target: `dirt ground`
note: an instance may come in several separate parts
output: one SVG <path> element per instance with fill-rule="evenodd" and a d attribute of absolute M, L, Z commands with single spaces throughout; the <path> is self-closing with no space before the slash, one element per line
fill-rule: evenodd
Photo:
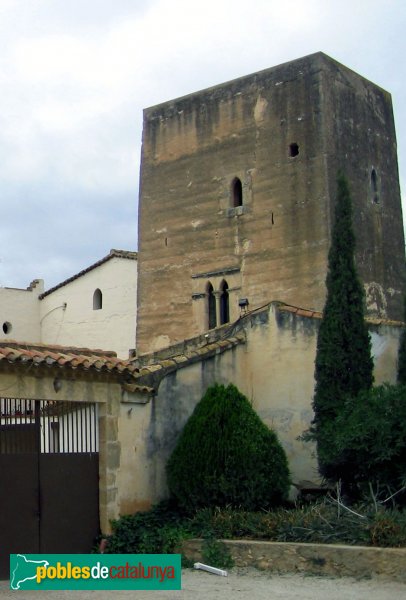
<path fill-rule="evenodd" d="M 294 575 L 276 575 L 251 569 L 233 569 L 226 578 L 200 571 L 186 570 L 182 572 L 182 591 L 107 591 L 103 592 L 65 591 L 43 591 L 40 595 L 42 600 L 112 600 L 191 600 L 234 600 L 238 599 L 261 600 L 390 600 L 406 598 L 406 584 L 376 580 L 356 580 L 345 578 L 339 579 Z M 18 599 L 25 600 L 39 600 L 39 593 L 32 591 L 22 591 L 16 592 L 9 589 L 9 582 L 0 581 L 0 600 Z"/>

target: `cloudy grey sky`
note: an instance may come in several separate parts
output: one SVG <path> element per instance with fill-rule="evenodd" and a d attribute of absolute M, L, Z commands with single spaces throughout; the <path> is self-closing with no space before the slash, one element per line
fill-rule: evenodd
<path fill-rule="evenodd" d="M 106 255 L 111 248 L 136 249 L 139 162 L 143 108 L 321 50 L 391 92 L 394 105 L 402 189 L 406 191 L 406 2 L 402 0 L 31 0 L 0 0 L 0 188 L 2 213 L 0 221 L 0 286 L 26 287 L 33 278 L 44 278 L 47 289 Z"/>

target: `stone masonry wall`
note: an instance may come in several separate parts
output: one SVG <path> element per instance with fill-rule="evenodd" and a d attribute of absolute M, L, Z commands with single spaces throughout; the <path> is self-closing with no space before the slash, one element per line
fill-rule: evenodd
<path fill-rule="evenodd" d="M 305 575 L 325 575 L 323 576 L 366 578 L 376 577 L 385 580 L 397 581 L 406 583 L 406 572 L 404 568 L 406 557 L 406 548 L 383 548 L 303 543 L 290 543 L 246 540 L 223 540 L 237 567 L 254 567 L 276 573 L 299 573 Z M 189 559 L 199 563 L 202 559 L 202 540 L 189 540 L 184 543 L 182 550 Z"/>
<path fill-rule="evenodd" d="M 212 285 L 217 304 L 224 281 L 228 286 L 231 323 L 240 316 L 239 299 L 248 298 L 250 308 L 257 308 L 274 299 L 321 311 L 325 300 L 325 280 L 338 167 L 348 173 L 354 201 L 354 222 L 358 241 L 357 258 L 365 285 L 370 309 L 378 316 L 401 319 L 401 303 L 404 286 L 404 247 L 392 109 L 389 94 L 323 54 L 319 53 L 147 109 L 144 114 L 139 220 L 139 277 L 137 346 L 138 354 L 150 352 L 208 331 L 208 284 Z M 241 181 L 242 206 L 235 206 L 234 182 Z"/>

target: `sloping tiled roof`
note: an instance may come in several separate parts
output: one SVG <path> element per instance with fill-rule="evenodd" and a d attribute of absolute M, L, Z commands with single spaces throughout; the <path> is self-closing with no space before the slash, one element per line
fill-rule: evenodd
<path fill-rule="evenodd" d="M 313 310 L 305 309 L 298 307 L 281 303 L 277 303 L 277 307 L 279 311 L 292 313 L 296 315 L 305 317 L 318 319 L 322 319 L 322 312 Z"/>
<path fill-rule="evenodd" d="M 245 336 L 241 333 L 223 340 L 214 341 L 206 345 L 187 352 L 183 354 L 179 354 L 163 360 L 154 363 L 150 365 L 140 366 L 140 373 L 141 376 L 154 373 L 160 370 L 165 370 L 169 368 L 175 368 L 184 364 L 197 361 L 211 356 L 232 348 L 241 343 L 245 343 Z"/>
<path fill-rule="evenodd" d="M 153 389 L 157 389 L 160 381 L 168 373 L 193 363 L 221 353 L 245 342 L 245 335 L 241 332 L 226 339 L 212 342 L 182 354 L 157 362 L 148 366 L 137 366 L 137 361 L 119 359 L 114 352 L 54 345 L 37 344 L 11 341 L 0 341 L 0 370 L 4 364 L 12 364 L 16 366 L 37 367 L 58 367 L 70 370 L 77 370 L 85 372 L 103 372 L 120 378 L 123 383 L 133 383 L 139 392 L 149 392 Z"/>
<path fill-rule="evenodd" d="M 137 377 L 139 371 L 134 362 L 117 358 L 115 353 L 79 348 L 22 343 L 9 341 L 0 341 L 0 367 L 7 363 L 15 365 L 41 367 L 59 367 L 73 370 L 102 372 L 121 376 L 125 379 L 133 379 Z"/>
<path fill-rule="evenodd" d="M 49 295 L 58 289 L 66 285 L 79 278 L 87 273 L 103 264 L 109 260 L 116 257 L 119 258 L 123 258 L 133 260 L 137 260 L 138 256 L 138 252 L 111 249 L 108 255 L 76 274 L 53 287 L 38 296 L 40 300 Z"/>
<path fill-rule="evenodd" d="M 159 383 L 163 377 L 172 372 L 187 366 L 196 362 L 202 361 L 222 353 L 235 347 L 240 344 L 244 344 L 246 340 L 245 335 L 242 331 L 233 336 L 215 341 L 209 342 L 201 346 L 188 350 L 182 354 L 177 354 L 161 360 L 156 361 L 151 364 L 139 366 L 138 382 L 142 384 L 156 389 L 159 385 Z"/>
<path fill-rule="evenodd" d="M 323 313 L 319 311 L 311 310 L 289 305 L 277 301 L 276 306 L 279 311 L 292 313 L 296 315 L 304 317 L 317 319 L 321 320 L 323 317 Z M 405 323 L 401 321 L 393 320 L 381 317 L 366 316 L 365 319 L 366 322 L 371 325 L 384 325 L 391 326 L 404 327 Z"/>

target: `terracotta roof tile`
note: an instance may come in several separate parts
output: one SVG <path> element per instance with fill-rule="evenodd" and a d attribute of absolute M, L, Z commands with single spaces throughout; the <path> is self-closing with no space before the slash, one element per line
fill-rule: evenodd
<path fill-rule="evenodd" d="M 134 393 L 135 392 L 151 394 L 155 392 L 155 388 L 143 385 L 131 384 L 123 384 L 122 389 L 128 392 Z"/>
<path fill-rule="evenodd" d="M 188 361 L 187 357 L 184 355 L 180 355 L 173 357 L 174 362 L 178 364 L 181 364 Z"/>
<path fill-rule="evenodd" d="M 147 375 L 153 373 L 162 369 L 162 365 L 159 363 L 153 363 L 155 364 L 148 365 L 141 367 L 140 371 L 140 375 Z"/>
<path fill-rule="evenodd" d="M 53 347 L 49 347 L 42 345 L 12 342 L 10 347 L 8 342 L 0 342 L 0 364 L 5 362 L 17 365 L 31 365 L 49 367 L 56 366 L 62 368 L 89 371 L 105 372 L 117 375 L 122 375 L 132 379 L 138 376 L 139 370 L 133 361 L 124 361 L 118 358 L 111 352 L 107 352 L 95 351 L 95 355 L 92 355 L 90 349 L 84 349 L 85 353 L 79 352 L 83 349 L 75 349 L 70 347 L 65 348 L 61 346 Z"/>
<path fill-rule="evenodd" d="M 20 351 L 25 349 L 31 352 L 37 351 L 43 354 L 48 354 L 52 353 L 59 356 L 62 354 L 76 355 L 96 357 L 104 357 L 102 358 L 110 357 L 117 358 L 115 351 L 110 351 L 98 349 L 93 349 L 81 347 L 66 346 L 45 344 L 30 342 L 10 340 L 4 340 L 4 339 L 0 341 L 0 347 L 5 347 L 17 349 Z"/>
<path fill-rule="evenodd" d="M 204 360 L 219 353 L 223 352 L 245 342 L 245 334 L 241 332 L 233 336 L 225 339 L 207 343 L 196 349 L 188 350 L 184 353 L 175 355 L 169 358 L 165 358 L 152 364 L 140 366 L 138 381 L 149 387 L 157 388 L 162 378 L 168 373 L 184 367 L 197 361 Z"/>
<path fill-rule="evenodd" d="M 311 318 L 322 319 L 322 312 L 313 310 L 305 309 L 298 307 L 290 305 L 286 305 L 281 303 L 282 304 L 278 304 L 278 310 L 285 312 L 289 312 L 301 316 Z"/>

